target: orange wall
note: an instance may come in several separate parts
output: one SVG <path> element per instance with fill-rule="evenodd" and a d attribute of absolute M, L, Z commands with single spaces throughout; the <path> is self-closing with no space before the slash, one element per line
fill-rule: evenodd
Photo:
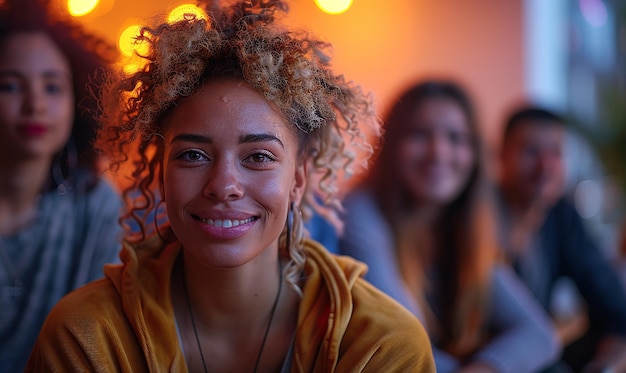
<path fill-rule="evenodd" d="M 472 92 L 483 120 L 485 133 L 491 144 L 498 140 L 500 119 L 505 109 L 524 94 L 523 75 L 523 29 L 522 0 L 387 0 L 356 0 L 348 11 L 340 15 L 328 15 L 320 11 L 312 0 L 295 0 L 290 2 L 291 10 L 285 22 L 301 27 L 334 44 L 335 68 L 347 77 L 360 83 L 365 89 L 373 91 L 381 109 L 385 108 L 398 90 L 417 79 L 431 74 L 455 77 Z M 118 35 L 121 27 L 128 25 L 130 19 L 146 18 L 179 5 L 183 0 L 103 0 L 110 9 L 106 14 L 87 16 L 82 19 L 88 27 L 113 41 Z"/>

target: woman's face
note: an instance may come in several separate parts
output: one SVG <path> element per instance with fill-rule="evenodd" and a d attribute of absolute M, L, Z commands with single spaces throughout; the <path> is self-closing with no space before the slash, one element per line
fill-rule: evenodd
<path fill-rule="evenodd" d="M 280 112 L 260 94 L 244 83 L 236 81 L 221 81 L 206 83 L 198 93 L 186 99 L 164 120 L 164 168 L 163 193 L 172 228 L 186 251 L 209 268 L 232 268 L 246 264 L 264 252 L 268 255 L 278 255 L 278 237 L 284 227 L 290 201 L 300 202 L 305 184 L 305 168 L 298 160 L 297 135 L 289 128 Z"/>
<path fill-rule="evenodd" d="M 74 112 L 74 97 L 71 71 L 67 60 L 51 39 L 42 33 L 17 33 L 0 40 L 0 159 L 11 162 L 43 158 L 50 158 L 62 148 L 70 136 Z"/>
<path fill-rule="evenodd" d="M 426 203 L 438 205 L 444 205 L 452 202 L 467 184 L 476 159 L 471 142 L 470 128 L 463 110 L 455 101 L 445 98 L 432 98 L 424 101 L 414 109 L 406 124 L 406 131 L 399 144 L 396 162 L 398 168 L 400 181 L 411 194 L 413 200 L 419 203 Z"/>

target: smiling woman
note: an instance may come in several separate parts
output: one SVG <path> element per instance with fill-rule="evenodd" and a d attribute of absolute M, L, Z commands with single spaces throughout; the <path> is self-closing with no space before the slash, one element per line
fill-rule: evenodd
<path fill-rule="evenodd" d="M 305 184 L 304 165 L 297 164 L 299 148 L 295 132 L 290 130 L 283 116 L 258 92 L 236 80 L 205 83 L 199 92 L 183 102 L 163 121 L 164 149 L 163 185 L 162 190 L 172 228 L 177 234 L 189 258 L 202 259 L 202 265 L 219 268 L 241 266 L 253 260 L 267 248 L 273 252 L 271 257 L 277 257 L 278 246 L 275 242 L 284 228 L 289 201 L 300 202 Z M 265 271 L 273 263 L 255 263 L 259 271 Z M 184 264 L 187 268 L 197 262 Z"/>
<path fill-rule="evenodd" d="M 129 234 L 121 254 L 123 265 L 106 267 L 106 278 L 66 297 L 50 314 L 30 359 L 29 371 L 49 370 L 50 366 L 66 371 L 98 369 L 130 371 L 343 372 L 375 371 L 434 372 L 431 348 L 422 325 L 410 313 L 362 279 L 366 267 L 350 258 L 333 256 L 320 244 L 307 238 L 303 222 L 317 205 L 316 198 L 331 205 L 337 202 L 337 182 L 352 171 L 350 166 L 356 156 L 345 151 L 350 145 L 371 153 L 362 130 L 379 130 L 369 97 L 357 86 L 331 71 L 324 43 L 299 32 L 282 29 L 274 18 L 287 8 L 282 1 L 243 1 L 228 7 L 207 11 L 208 19 L 189 17 L 171 24 L 166 22 L 141 30 L 140 40 L 150 46 L 143 69 L 134 74 L 114 77 L 103 87 L 102 106 L 106 109 L 98 143 L 116 168 L 126 161 L 134 162 L 133 183 L 126 191 L 129 217 L 141 226 L 140 234 Z M 156 234 L 148 234 L 151 213 L 158 208 L 157 199 L 166 205 L 168 224 L 158 227 Z"/>
<path fill-rule="evenodd" d="M 95 119 L 88 110 L 95 110 L 95 102 L 88 100 L 88 81 L 99 71 L 105 68 L 112 49 L 66 18 L 58 17 L 47 7 L 48 3 L 35 0 L 0 1 L 0 366 L 3 371 L 22 372 L 48 311 L 68 292 L 101 276 L 104 263 L 118 261 L 120 198 L 107 182 L 99 177 L 98 159 L 91 146 L 95 132 Z"/>
<path fill-rule="evenodd" d="M 496 263 L 497 248 L 493 207 L 485 174 L 482 141 L 472 102 L 463 88 L 455 82 L 443 80 L 429 80 L 416 83 L 400 94 L 385 117 L 385 144 L 371 173 L 345 200 L 346 228 L 340 244 L 340 252 L 366 262 L 370 266 L 366 278 L 423 319 L 431 339 L 438 372 L 537 372 L 558 356 L 560 347 L 549 319 L 531 295 L 509 269 Z"/>

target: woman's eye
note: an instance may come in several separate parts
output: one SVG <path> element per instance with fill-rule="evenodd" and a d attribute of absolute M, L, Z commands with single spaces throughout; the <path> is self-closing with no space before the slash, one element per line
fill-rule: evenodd
<path fill-rule="evenodd" d="M 252 161 L 257 162 L 264 162 L 273 160 L 267 155 L 262 153 L 258 153 L 256 154 L 255 154 L 250 157 Z"/>
<path fill-rule="evenodd" d="M 194 150 L 188 150 L 179 154 L 176 158 L 179 159 L 190 162 L 197 162 L 205 160 L 207 157 L 201 152 Z"/>
<path fill-rule="evenodd" d="M 457 132 L 450 132 L 448 135 L 449 140 L 454 144 L 463 144 L 468 142 L 470 137 L 463 133 Z"/>
<path fill-rule="evenodd" d="M 49 83 L 45 85 L 45 90 L 47 93 L 54 94 L 60 93 L 64 91 L 64 87 L 62 85 L 55 83 Z"/>
<path fill-rule="evenodd" d="M 258 152 L 260 153 L 255 153 L 251 155 L 245 160 L 246 162 L 255 166 L 267 166 L 271 164 L 276 161 L 276 157 L 273 154 L 264 152 Z"/>
<path fill-rule="evenodd" d="M 0 82 L 0 92 L 7 93 L 13 93 L 19 91 L 19 86 L 17 83 L 9 81 L 3 81 L 5 82 Z"/>

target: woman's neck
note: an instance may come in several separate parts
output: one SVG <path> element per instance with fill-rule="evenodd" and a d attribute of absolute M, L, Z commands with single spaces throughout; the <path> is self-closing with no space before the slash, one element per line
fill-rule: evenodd
<path fill-rule="evenodd" d="M 48 162 L 36 161 L 38 162 L 24 162 L 17 164 L 10 165 L 4 163 L 0 165 L 0 235 L 9 235 L 14 233 L 32 221 L 36 213 L 39 198 L 48 178 L 50 163 Z"/>
<path fill-rule="evenodd" d="M 400 236 L 398 237 L 401 241 L 401 245 L 399 245 L 399 249 L 409 251 L 410 253 L 405 252 L 401 255 L 416 255 L 420 258 L 421 264 L 424 268 L 429 266 L 436 252 L 436 236 L 435 232 L 438 230 L 440 219 L 440 213 L 433 211 L 413 211 L 412 213 L 404 215 L 401 219 L 401 226 L 399 226 L 397 231 Z"/>
<path fill-rule="evenodd" d="M 282 269 L 279 264 L 278 255 L 275 250 L 268 250 L 257 259 L 241 268 L 218 270 L 205 268 L 192 258 L 184 258 L 174 278 L 172 297 L 175 305 L 176 317 L 188 362 L 193 361 L 195 370 L 202 371 L 202 367 L 197 364 L 203 360 L 210 361 L 213 367 L 237 367 L 237 371 L 253 371 L 256 359 L 260 360 L 258 371 L 276 371 L 282 365 L 296 326 L 299 297 L 285 282 L 280 273 Z"/>
<path fill-rule="evenodd" d="M 417 206 L 414 206 L 411 210 L 406 213 L 407 217 L 415 224 L 426 229 L 433 230 L 439 225 L 443 215 L 443 209 L 441 206 L 432 204 L 421 204 Z"/>
<path fill-rule="evenodd" d="M 195 259 L 188 256 L 183 256 L 183 266 L 182 275 L 187 286 L 187 293 L 195 311 L 202 316 L 201 323 L 223 329 L 244 328 L 246 322 L 254 323 L 258 319 L 271 307 L 276 297 L 279 286 L 280 270 L 278 255 L 272 258 L 265 252 L 251 262 L 239 268 L 225 269 L 209 269 L 203 266 Z"/>

